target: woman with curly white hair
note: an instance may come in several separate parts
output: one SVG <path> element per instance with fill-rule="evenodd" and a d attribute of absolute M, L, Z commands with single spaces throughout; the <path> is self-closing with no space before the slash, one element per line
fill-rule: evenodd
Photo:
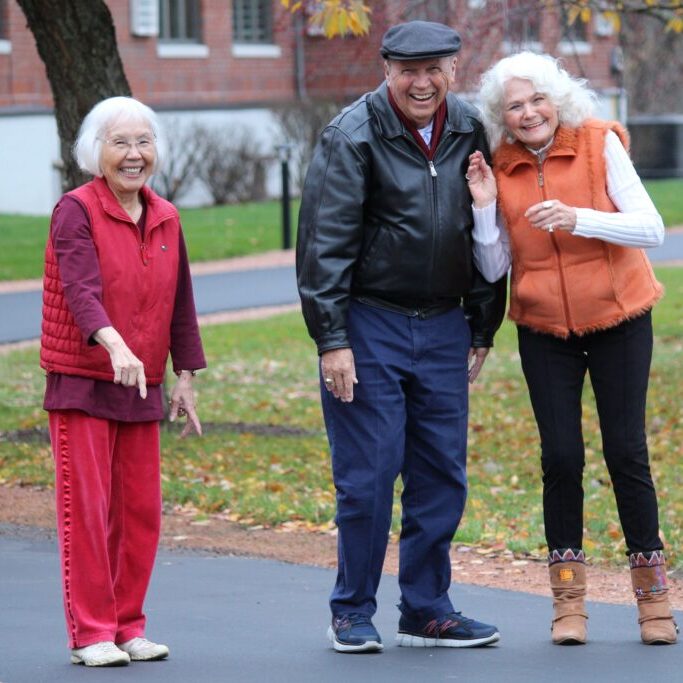
<path fill-rule="evenodd" d="M 667 596 L 666 567 L 659 530 L 657 498 L 651 475 L 645 432 L 645 404 L 653 341 L 651 309 L 663 293 L 643 249 L 661 244 L 664 234 L 662 221 L 628 158 L 628 134 L 619 123 L 592 118 L 596 98 L 583 80 L 573 78 L 550 56 L 524 52 L 502 59 L 484 74 L 480 93 L 493 159 L 492 169 L 479 151 L 471 155 L 467 175 L 475 209 L 474 239 L 491 246 L 478 268 L 492 282 L 511 268 L 510 318 L 517 324 L 520 357 L 540 435 L 545 530 L 549 553 L 549 572 L 554 601 L 552 640 L 558 644 L 586 643 L 585 558 L 582 546 L 584 445 L 581 427 L 581 396 L 587 371 L 595 394 L 606 461 L 625 538 L 644 643 L 675 643 L 678 634 Z"/>
<path fill-rule="evenodd" d="M 169 351 L 178 380 L 171 393 L 170 418 L 187 415 L 187 423 L 181 435 L 202 431 L 195 409 L 192 379 L 195 370 L 205 366 L 192 292 L 188 259 L 177 210 L 145 185 L 160 161 L 161 139 L 157 117 L 151 109 L 131 97 L 112 97 L 98 103 L 84 119 L 74 150 L 80 167 L 94 178 L 63 196 L 54 209 L 45 254 L 41 363 L 47 374 L 44 407 L 48 412 L 51 442 L 55 462 L 57 526 L 62 568 L 64 607 L 72 663 L 93 666 L 127 665 L 131 660 L 156 660 L 168 657 L 168 646 L 145 639 L 146 620 L 143 605 L 155 558 L 161 522 L 159 422 L 164 416 L 162 383 Z"/>

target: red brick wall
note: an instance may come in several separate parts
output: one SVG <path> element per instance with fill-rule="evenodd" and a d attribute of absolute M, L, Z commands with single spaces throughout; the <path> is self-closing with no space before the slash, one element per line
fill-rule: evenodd
<path fill-rule="evenodd" d="M 237 58 L 232 55 L 231 3 L 227 0 L 202 0 L 203 40 L 210 52 L 208 58 L 160 58 L 157 54 L 157 39 L 132 37 L 129 28 L 129 0 L 106 0 L 115 19 L 120 52 L 134 96 L 156 107 L 267 105 L 296 99 L 295 68 L 295 36 L 292 18 L 278 0 L 274 0 L 274 41 L 283 52 L 280 58 Z M 401 2 L 385 1 L 372 2 L 372 27 L 369 37 L 336 39 L 305 36 L 305 84 L 309 96 L 346 102 L 379 84 L 383 76 L 379 45 L 386 27 L 400 20 Z M 10 54 L 0 54 L 0 107 L 50 107 L 52 100 L 43 65 L 37 54 L 32 34 L 26 29 L 24 16 L 15 0 L 8 2 Z M 466 9 L 467 0 L 453 0 L 451 14 L 459 20 L 453 22 L 463 36 L 463 49 L 459 56 L 457 90 L 475 90 L 481 70 L 501 56 L 501 17 L 484 12 L 478 18 Z M 609 58 L 616 39 L 595 37 L 591 54 L 578 57 L 564 57 L 567 68 L 574 73 L 590 78 L 592 87 L 614 86 L 609 70 Z M 553 13 L 545 12 L 542 21 L 543 48 L 554 55 L 560 31 Z"/>
<path fill-rule="evenodd" d="M 372 25 L 369 37 L 326 40 L 321 37 L 307 37 L 305 41 L 308 95 L 319 98 L 346 100 L 375 87 L 383 77 L 379 48 L 383 34 L 390 25 L 405 20 L 401 13 L 401 6 L 406 2 L 395 0 L 372 2 Z M 476 91 L 481 73 L 492 63 L 506 54 L 502 48 L 504 37 L 502 14 L 485 9 L 478 14 L 468 9 L 466 0 L 452 0 L 450 9 L 451 23 L 461 34 L 463 45 L 459 54 L 455 89 L 469 92 Z M 590 24 L 587 36 L 592 45 L 591 54 L 563 57 L 565 67 L 574 75 L 589 78 L 593 88 L 606 88 L 615 86 L 609 68 L 611 51 L 616 42 L 614 37 L 605 38 L 594 36 Z M 555 12 L 544 11 L 541 21 L 541 37 L 544 51 L 560 57 L 557 46 L 562 34 Z"/>
<path fill-rule="evenodd" d="M 16 106 L 22 108 L 36 106 L 51 106 L 52 100 L 44 66 L 37 53 L 33 37 L 26 27 L 26 19 L 18 4 L 14 0 L 10 0 L 7 6 L 8 18 L 7 38 L 11 41 L 11 54 L 0 54 L 0 107 Z"/>
<path fill-rule="evenodd" d="M 232 55 L 232 38 L 231 3 L 226 0 L 202 0 L 203 42 L 209 49 L 209 58 L 161 58 L 157 56 L 157 39 L 131 36 L 129 24 L 129 0 L 106 0 L 115 21 L 120 53 L 133 95 L 153 106 L 172 106 L 177 107 L 267 104 L 295 98 L 294 59 L 294 36 L 289 15 L 278 2 L 274 2 L 274 43 L 282 49 L 280 58 L 237 58 Z M 15 0 L 9 0 L 9 37 L 13 51 L 7 55 L 0 54 L 0 107 L 52 106 L 52 99 L 43 64 L 38 56 L 33 37 L 26 27 L 25 17 Z"/>

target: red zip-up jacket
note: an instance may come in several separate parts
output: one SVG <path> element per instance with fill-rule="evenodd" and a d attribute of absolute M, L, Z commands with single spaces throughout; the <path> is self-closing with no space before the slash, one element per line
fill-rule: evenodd
<path fill-rule="evenodd" d="M 93 239 L 97 252 L 102 281 L 102 304 L 113 325 L 134 354 L 143 362 L 147 383 L 153 385 L 162 383 L 170 345 L 170 333 L 177 281 L 180 221 L 175 207 L 145 186 L 141 190 L 147 209 L 146 231 L 143 239 L 136 225 L 122 207 L 103 179 L 97 178 L 69 193 L 84 205 L 89 216 Z M 47 240 L 45 255 L 45 272 L 43 284 L 43 318 L 41 342 L 41 365 L 46 371 L 112 381 L 114 376 L 109 355 L 101 345 L 90 345 L 84 339 L 65 300 L 58 266 L 51 240 Z"/>

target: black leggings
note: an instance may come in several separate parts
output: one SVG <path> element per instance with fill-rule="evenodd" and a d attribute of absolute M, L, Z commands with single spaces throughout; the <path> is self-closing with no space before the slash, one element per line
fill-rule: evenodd
<path fill-rule="evenodd" d="M 581 398 L 585 374 L 588 369 L 596 400 L 602 437 L 603 453 L 613 486 L 620 520 L 629 552 L 645 552 L 664 548 L 659 537 L 657 498 L 650 471 L 645 431 L 645 405 L 653 342 L 651 316 L 649 312 L 639 317 L 626 321 L 613 328 L 589 334 L 562 339 L 518 326 L 519 351 L 540 436 L 545 530 L 549 550 L 582 547 L 583 514 L 583 495 L 582 478 L 585 460 L 581 420 Z"/>

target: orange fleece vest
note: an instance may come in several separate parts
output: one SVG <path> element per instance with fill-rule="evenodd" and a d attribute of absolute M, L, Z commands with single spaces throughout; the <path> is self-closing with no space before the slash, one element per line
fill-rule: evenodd
<path fill-rule="evenodd" d="M 176 208 L 145 186 L 142 190 L 147 211 L 145 237 L 142 242 L 139 230 L 101 178 L 96 178 L 68 194 L 77 197 L 86 208 L 98 257 L 102 283 L 102 304 L 112 324 L 132 351 L 143 362 L 148 385 L 162 383 L 170 345 L 170 332 L 178 276 L 180 223 Z M 87 345 L 66 303 L 51 237 L 46 244 L 43 290 L 43 316 L 40 359 L 41 366 L 47 371 L 111 381 L 114 377 L 109 355 L 101 345 Z"/>
<path fill-rule="evenodd" d="M 550 233 L 533 228 L 523 214 L 528 207 L 546 199 L 558 199 L 567 205 L 607 212 L 618 211 L 607 194 L 604 156 L 605 136 L 608 130 L 614 130 L 628 150 L 628 135 L 619 123 L 589 120 L 576 129 L 560 127 L 543 163 L 520 143 L 503 143 L 494 154 L 494 171 L 498 186 L 498 203 L 510 237 L 512 264 L 509 317 L 517 323 L 542 332 L 565 338 L 572 333 L 579 335 L 611 327 L 650 309 L 663 294 L 663 287 L 657 282 L 648 259 L 643 250 L 615 245 L 596 239 L 589 239 L 561 230 Z"/>

